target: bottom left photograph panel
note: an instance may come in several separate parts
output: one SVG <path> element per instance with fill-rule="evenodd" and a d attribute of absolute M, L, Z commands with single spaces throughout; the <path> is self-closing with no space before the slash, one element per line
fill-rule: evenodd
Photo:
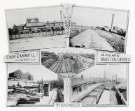
<path fill-rule="evenodd" d="M 7 106 L 12 107 L 21 106 L 53 106 L 55 102 L 56 103 L 60 103 L 64 102 L 64 96 L 63 92 L 64 90 L 63 83 L 63 79 L 61 78 L 55 73 L 46 68 L 42 65 L 35 65 L 25 64 L 19 63 L 21 64 L 15 63 L 9 63 L 7 64 L 8 74 L 8 84 L 7 101 Z"/>

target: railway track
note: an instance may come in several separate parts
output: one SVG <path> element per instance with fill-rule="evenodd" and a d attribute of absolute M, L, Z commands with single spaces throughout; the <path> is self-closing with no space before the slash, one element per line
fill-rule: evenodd
<path fill-rule="evenodd" d="M 75 98 L 77 99 L 73 100 L 73 101 L 82 103 L 83 104 L 98 104 L 99 101 L 102 94 L 104 90 L 104 85 L 102 85 L 95 87 L 93 85 L 93 89 L 92 87 L 89 92 L 87 90 L 87 93 L 82 94 L 84 93 L 80 94 L 80 98 L 79 96 Z"/>
<path fill-rule="evenodd" d="M 90 86 L 84 91 L 83 91 L 77 95 L 76 96 L 72 101 L 73 102 L 81 103 L 85 105 L 97 105 L 95 104 L 100 105 L 123 105 L 127 104 L 127 103 L 120 92 L 117 90 L 119 89 L 115 90 L 110 88 L 111 89 L 106 89 L 105 84 L 94 84 Z M 122 101 L 122 104 L 119 104 L 119 101 Z M 116 89 L 115 86 L 113 87 Z M 119 99 L 118 97 L 119 95 Z"/>

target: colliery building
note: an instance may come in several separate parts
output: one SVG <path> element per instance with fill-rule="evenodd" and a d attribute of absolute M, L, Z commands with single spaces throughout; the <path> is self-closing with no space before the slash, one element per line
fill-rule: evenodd
<path fill-rule="evenodd" d="M 40 22 L 38 18 L 29 18 L 27 19 L 25 24 L 18 25 L 14 25 L 13 28 L 9 28 L 9 35 L 21 34 L 32 33 L 46 32 L 53 31 L 63 31 L 64 29 L 64 23 L 61 21 L 57 21 L 49 22 L 51 21 L 44 22 Z"/>

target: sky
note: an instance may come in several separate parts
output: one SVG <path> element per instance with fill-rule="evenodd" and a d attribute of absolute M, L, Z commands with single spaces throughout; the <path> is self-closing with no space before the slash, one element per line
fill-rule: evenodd
<path fill-rule="evenodd" d="M 128 22 L 127 16 L 128 18 L 128 12 L 126 11 L 114 10 L 98 8 L 94 8 L 86 7 L 88 8 L 80 7 L 74 7 L 72 13 L 72 21 L 77 23 L 78 25 L 93 26 L 110 26 L 112 17 L 112 14 L 115 14 L 114 21 L 114 25 L 124 29 L 126 29 L 127 25 L 127 20 Z M 60 6 L 54 6 L 50 7 L 40 7 L 34 8 L 16 9 L 6 10 L 6 14 L 7 24 L 8 28 L 13 26 L 14 24 L 18 25 L 23 24 L 25 23 L 27 18 L 40 18 L 38 19 L 42 22 L 48 21 L 46 20 L 52 21 L 56 20 L 56 21 L 61 19 L 60 16 L 60 10 L 62 10 L 62 7 Z"/>
<path fill-rule="evenodd" d="M 16 9 L 6 10 L 6 16 L 8 28 L 13 26 L 14 24 L 17 25 L 23 24 L 25 23 L 27 18 L 39 18 L 39 21 L 44 22 L 48 21 L 46 20 L 53 21 L 59 21 L 60 19 L 60 13 L 61 7 L 59 6 L 53 6 L 55 7 L 51 6 L 53 7 L 46 7 L 42 8 L 44 7 L 39 8 L 41 7 L 34 8 L 18 9 Z"/>
<path fill-rule="evenodd" d="M 114 19 L 114 26 L 117 26 L 121 28 L 126 29 L 127 25 L 128 18 L 127 20 L 128 15 L 128 11 L 113 10 L 109 9 L 96 8 L 92 8 L 78 7 L 74 7 L 73 11 L 72 20 L 73 21 L 77 23 L 78 25 L 91 26 L 110 26 L 112 18 L 112 14 L 115 14 Z"/>
<path fill-rule="evenodd" d="M 84 77 L 84 78 L 99 77 L 103 78 L 104 77 L 104 73 L 106 77 L 107 78 L 111 79 L 113 75 L 116 75 L 116 73 L 118 78 L 126 79 L 128 74 L 127 71 L 128 71 L 127 66 L 127 64 L 117 64 L 115 65 L 96 65 L 84 71 L 79 74 L 78 75 L 78 76 L 83 75 Z"/>
<path fill-rule="evenodd" d="M 23 64 L 9 63 L 8 66 L 8 73 L 10 73 L 14 71 L 19 69 L 24 73 L 29 72 L 32 76 L 33 74 L 34 80 L 35 81 L 37 81 L 42 79 L 47 80 L 56 80 L 58 76 L 56 75 L 58 74 L 56 74 L 43 66 L 44 65 L 37 65 Z"/>

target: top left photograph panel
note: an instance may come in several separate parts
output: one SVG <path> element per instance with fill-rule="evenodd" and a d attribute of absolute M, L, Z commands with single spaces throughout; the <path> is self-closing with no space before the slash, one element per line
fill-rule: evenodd
<path fill-rule="evenodd" d="M 9 52 L 12 52 L 24 50 L 40 49 L 47 48 L 51 48 L 66 47 L 65 29 L 64 24 L 63 17 L 63 7 L 61 6 L 51 6 L 49 7 L 38 7 L 34 8 L 16 9 L 10 9 L 5 11 L 7 24 L 7 28 L 9 43 Z"/>

